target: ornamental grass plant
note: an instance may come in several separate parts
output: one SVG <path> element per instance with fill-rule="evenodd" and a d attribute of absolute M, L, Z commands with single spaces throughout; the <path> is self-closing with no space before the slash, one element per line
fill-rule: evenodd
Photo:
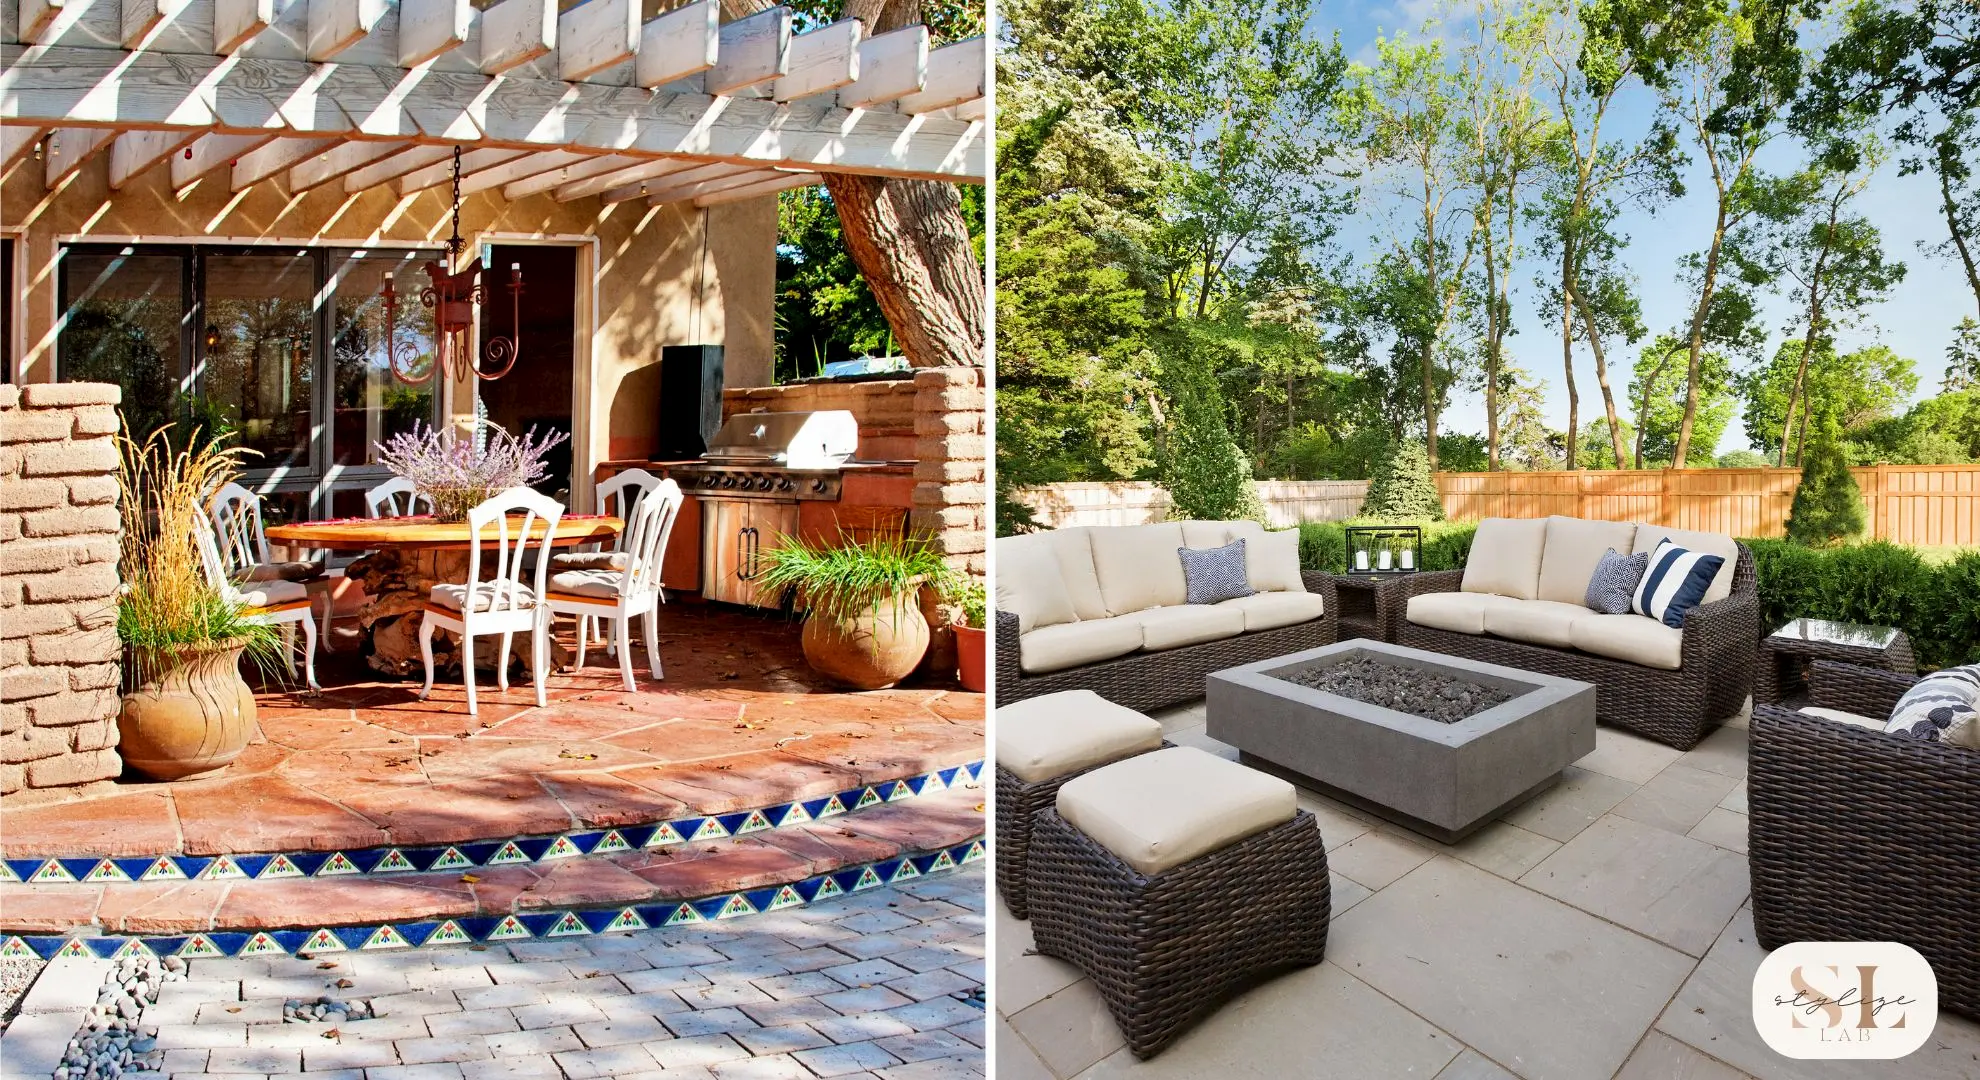
<path fill-rule="evenodd" d="M 842 531 L 835 542 L 816 542 L 785 536 L 760 556 L 765 565 L 755 579 L 762 587 L 775 592 L 793 588 L 803 598 L 812 615 L 847 622 L 870 613 L 877 617 L 891 597 L 911 597 L 924 583 L 946 593 L 957 574 L 925 538 L 892 534 L 863 539 Z M 894 614 L 898 616 L 901 606 L 896 602 Z"/>

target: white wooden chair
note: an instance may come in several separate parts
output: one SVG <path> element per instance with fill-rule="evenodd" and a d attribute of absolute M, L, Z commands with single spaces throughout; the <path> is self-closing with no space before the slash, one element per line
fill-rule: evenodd
<path fill-rule="evenodd" d="M 293 646 L 293 626 L 300 623 L 304 636 L 303 658 L 307 687 L 313 692 L 320 690 L 314 671 L 313 661 L 318 632 L 312 612 L 312 599 L 302 583 L 278 579 L 256 582 L 237 583 L 228 573 L 216 532 L 201 526 L 197 536 L 202 564 L 209 583 L 231 602 L 242 605 L 244 621 L 262 625 L 282 625 L 288 671 L 292 678 L 296 672 L 295 650 Z"/>
<path fill-rule="evenodd" d="M 545 595 L 551 537 L 565 507 L 525 486 L 499 493 L 469 511 L 467 519 L 472 534 L 466 583 L 434 585 L 424 608 L 419 637 L 426 678 L 419 698 L 426 700 L 434 682 L 433 634 L 442 628 L 459 636 L 469 716 L 477 713 L 473 642 L 475 637 L 501 634 L 501 650 L 497 666 L 499 690 L 508 689 L 508 664 L 513 635 L 520 630 L 531 635 L 531 669 L 539 708 L 547 704 L 545 688 L 549 658 L 550 609 L 539 600 Z M 484 536 L 492 530 L 496 536 L 494 574 L 484 581 L 481 574 Z M 530 585 L 523 582 L 532 543 L 538 549 Z M 531 537 L 540 522 L 543 530 L 539 539 Z"/>
<path fill-rule="evenodd" d="M 615 631 L 613 636 L 625 690 L 636 689 L 630 647 L 630 620 L 641 616 L 650 669 L 654 678 L 664 678 L 658 643 L 658 607 L 665 599 L 659 576 L 668 539 L 684 497 L 677 484 L 672 480 L 660 480 L 635 504 L 623 535 L 624 566 L 615 568 L 561 570 L 549 579 L 548 605 L 553 613 L 577 616 L 576 666 L 583 668 L 590 619 L 613 619 Z"/>
<path fill-rule="evenodd" d="M 663 483 L 661 478 L 645 470 L 635 468 L 622 471 L 596 484 L 594 488 L 595 512 L 615 516 L 628 523 L 628 529 L 614 538 L 609 548 L 596 547 L 591 550 L 561 553 L 552 556 L 552 572 L 624 569 L 633 512 L 643 498 Z M 579 634 L 583 635 L 592 623 L 591 617 L 580 616 Z M 617 651 L 613 639 L 605 636 L 608 655 Z"/>
<path fill-rule="evenodd" d="M 276 562 L 271 559 L 263 527 L 260 496 L 238 483 L 230 482 L 218 488 L 210 500 L 209 511 L 224 573 L 232 581 L 247 587 L 280 581 L 302 584 L 312 596 L 321 595 L 324 603 L 323 628 L 325 646 L 327 650 L 335 602 L 322 561 L 304 562 Z"/>
<path fill-rule="evenodd" d="M 430 497 L 417 491 L 412 482 L 402 477 L 394 477 L 366 491 L 365 496 L 368 514 L 371 518 L 384 518 L 410 516 L 435 511 Z M 424 510 L 419 509 L 423 502 Z"/>

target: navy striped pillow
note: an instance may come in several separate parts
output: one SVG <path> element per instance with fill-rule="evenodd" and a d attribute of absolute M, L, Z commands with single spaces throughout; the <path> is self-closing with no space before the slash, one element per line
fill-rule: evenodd
<path fill-rule="evenodd" d="M 1669 627 L 1682 629 L 1685 614 L 1698 605 L 1724 562 L 1724 557 L 1687 550 L 1665 538 L 1654 550 L 1643 578 L 1631 602 L 1631 610 L 1635 613 L 1657 619 Z"/>

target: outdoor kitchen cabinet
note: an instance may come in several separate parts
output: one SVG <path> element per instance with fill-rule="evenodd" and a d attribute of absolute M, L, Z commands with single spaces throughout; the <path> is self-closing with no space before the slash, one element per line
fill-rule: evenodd
<path fill-rule="evenodd" d="M 759 588 L 755 580 L 764 569 L 763 555 L 776 547 L 782 537 L 799 534 L 799 508 L 795 503 L 758 500 L 702 499 L 701 591 L 704 599 L 772 609 L 781 605 L 782 595 Z"/>

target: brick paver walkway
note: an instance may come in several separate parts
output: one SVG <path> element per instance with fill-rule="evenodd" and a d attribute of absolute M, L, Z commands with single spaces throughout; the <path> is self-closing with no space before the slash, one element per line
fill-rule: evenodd
<path fill-rule="evenodd" d="M 908 1080 L 983 1076 L 985 876 L 981 866 L 797 909 L 683 929 L 521 942 L 502 947 L 329 954 L 317 959 L 192 960 L 187 982 L 168 984 L 143 1018 L 157 1025 L 169 1075 L 306 1076 L 344 1080 L 472 1080 L 484 1077 L 538 1077 L 571 1080 L 608 1076 L 740 1080 L 847 1076 Z M 326 995 L 372 1002 L 379 1018 L 338 1024 L 281 1022 L 283 1002 Z"/>

